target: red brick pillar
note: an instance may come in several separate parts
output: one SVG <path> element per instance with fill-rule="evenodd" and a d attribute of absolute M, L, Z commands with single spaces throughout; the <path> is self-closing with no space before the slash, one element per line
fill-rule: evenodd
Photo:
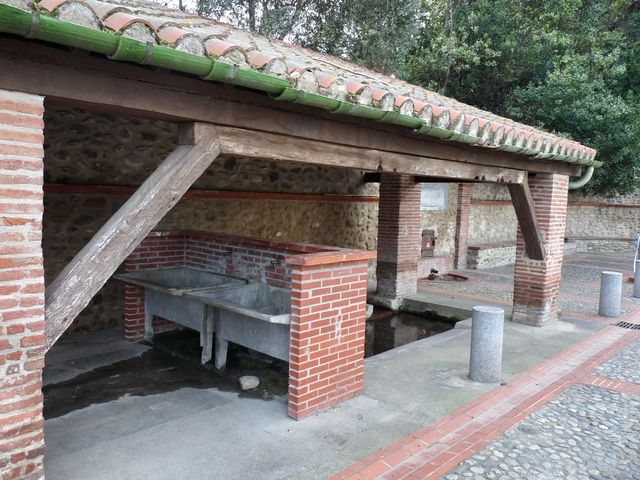
<path fill-rule="evenodd" d="M 546 257 L 544 261 L 531 260 L 526 256 L 522 234 L 518 227 L 515 269 L 514 290 L 513 321 L 530 325 L 541 326 L 550 320 L 556 319 L 558 315 L 558 303 L 564 247 L 568 186 L 568 176 L 555 174 L 538 174 L 529 177 L 529 184 L 534 202 L 537 221 L 543 237 L 545 247 Z"/>
<path fill-rule="evenodd" d="M 124 290 L 125 294 L 124 301 L 124 322 L 123 324 L 125 340 L 129 342 L 136 342 L 143 339 L 144 335 L 145 327 L 144 289 L 140 287 L 130 284 L 124 284 Z"/>
<path fill-rule="evenodd" d="M 421 219 L 420 205 L 421 197 L 421 185 L 414 182 L 414 176 L 386 173 L 381 173 L 378 225 L 378 253 L 376 273 L 377 277 L 377 295 L 384 298 L 397 299 L 417 291 L 418 262 L 420 257 L 421 241 L 420 223 Z"/>
<path fill-rule="evenodd" d="M 366 301 L 368 259 L 375 257 L 375 252 L 332 253 L 326 254 L 288 257 L 286 261 L 292 268 L 291 321 L 289 369 L 288 412 L 291 417 L 298 419 L 360 394 L 363 388 Z"/>
<path fill-rule="evenodd" d="M 44 478 L 42 463 L 45 450 L 42 413 L 43 397 L 41 392 L 44 361 L 44 279 L 42 247 L 43 179 L 43 97 L 0 90 L 0 476 L 3 480 L 14 479 L 35 479 Z"/>
<path fill-rule="evenodd" d="M 152 231 L 139 245 L 125 261 L 125 271 L 130 272 L 149 269 L 166 268 L 183 266 L 185 262 L 185 237 L 183 233 L 161 232 Z M 124 316 L 124 336 L 126 341 L 135 342 L 143 339 L 145 332 L 145 307 L 144 288 L 125 283 Z M 174 329 L 176 324 L 156 317 L 153 321 L 154 334 Z"/>
<path fill-rule="evenodd" d="M 469 231 L 470 210 L 472 183 L 460 183 L 458 186 L 458 198 L 457 207 L 456 226 L 454 268 L 459 269 L 465 269 L 467 265 L 468 235 Z"/>

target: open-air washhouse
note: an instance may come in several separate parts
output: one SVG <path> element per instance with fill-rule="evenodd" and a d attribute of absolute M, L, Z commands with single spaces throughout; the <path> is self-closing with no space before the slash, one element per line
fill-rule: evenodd
<path fill-rule="evenodd" d="M 287 363 L 287 414 L 296 421 L 362 393 L 367 303 L 398 309 L 417 289 L 417 279 L 435 268 L 443 272 L 466 263 L 468 211 L 458 207 L 451 224 L 439 230 L 464 233 L 450 236 L 451 256 L 438 255 L 438 238 L 420 207 L 444 191 L 444 207 L 469 204 L 471 184 L 498 184 L 507 186 L 518 221 L 512 321 L 541 327 L 556 317 L 569 185 L 585 183 L 598 165 L 594 150 L 332 57 L 261 37 L 222 23 L 147 3 L 82 0 L 0 0 L 0 319 L 0 399 L 15 399 L 0 410 L 0 477 L 5 478 L 42 478 L 45 449 L 42 384 L 45 355 L 63 335 L 120 327 L 128 343 L 186 328 L 198 333 L 201 361 L 223 369 L 230 349 L 240 346 Z"/>

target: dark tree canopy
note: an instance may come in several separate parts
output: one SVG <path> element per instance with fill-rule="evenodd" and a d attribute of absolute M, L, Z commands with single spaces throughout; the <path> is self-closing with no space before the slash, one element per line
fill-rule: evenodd
<path fill-rule="evenodd" d="M 640 0 L 196 0 L 194 10 L 203 15 L 224 19 L 238 26 L 335 55 L 429 88 L 467 103 L 576 140 L 599 150 L 598 159 L 605 163 L 585 189 L 590 192 L 611 195 L 628 193 L 640 187 Z"/>
<path fill-rule="evenodd" d="M 640 185 L 640 2 L 632 0 L 477 0 L 472 1 L 434 0 L 423 2 L 423 8 L 430 12 L 407 59 L 408 69 L 407 80 L 424 85 L 459 100 L 577 140 L 598 150 L 598 158 L 606 163 L 587 186 L 587 191 L 609 195 L 629 193 Z"/>

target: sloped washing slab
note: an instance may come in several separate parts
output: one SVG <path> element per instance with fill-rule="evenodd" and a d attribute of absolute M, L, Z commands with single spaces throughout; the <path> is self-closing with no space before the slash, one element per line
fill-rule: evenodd
<path fill-rule="evenodd" d="M 211 291 L 245 285 L 247 281 L 233 276 L 223 275 L 188 267 L 175 267 L 160 269 L 146 270 L 114 275 L 116 279 L 144 288 L 145 307 L 145 339 L 150 340 L 153 336 L 153 318 L 157 316 L 200 332 L 203 350 L 201 360 L 203 364 L 210 360 L 212 355 L 214 323 L 212 318 L 206 314 L 207 306 L 199 300 L 185 297 L 185 293 L 203 290 Z"/>
<path fill-rule="evenodd" d="M 222 290 L 205 290 L 194 292 L 190 292 L 186 294 L 189 298 L 196 299 L 210 306 L 267 322 L 287 325 L 290 323 L 291 297 L 290 290 L 271 286 L 265 283 L 251 283 L 246 285 L 240 285 Z"/>
<path fill-rule="evenodd" d="M 187 293 L 184 298 L 201 302 L 207 306 L 206 320 L 215 324 L 215 367 L 221 369 L 226 366 L 228 343 L 232 342 L 285 361 L 289 361 L 291 296 L 290 290 L 271 286 L 264 283 L 252 283 L 223 290 L 210 290 Z"/>
<path fill-rule="evenodd" d="M 149 270 L 144 270 L 115 275 L 114 278 L 145 288 L 173 295 L 182 295 L 188 292 L 217 287 L 223 287 L 246 284 L 246 280 L 240 278 L 227 275 L 223 275 L 189 267 L 174 267 Z"/>

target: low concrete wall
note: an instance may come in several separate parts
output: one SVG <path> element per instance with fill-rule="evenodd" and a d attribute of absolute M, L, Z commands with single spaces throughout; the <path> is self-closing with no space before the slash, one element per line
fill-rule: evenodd
<path fill-rule="evenodd" d="M 513 265 L 515 262 L 516 248 L 515 244 L 484 244 L 482 245 L 474 245 L 468 247 L 467 262 L 467 268 L 472 269 L 483 269 L 497 267 L 507 265 Z M 577 241 L 564 242 L 564 254 L 567 255 L 577 252 L 579 245 Z"/>

